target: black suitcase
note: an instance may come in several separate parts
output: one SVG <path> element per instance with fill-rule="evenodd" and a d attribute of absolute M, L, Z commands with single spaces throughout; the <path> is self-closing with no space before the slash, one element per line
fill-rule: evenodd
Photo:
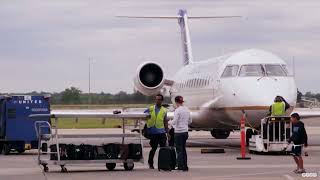
<path fill-rule="evenodd" d="M 161 147 L 159 151 L 158 162 L 158 168 L 159 172 L 161 170 L 170 171 L 175 169 L 176 165 L 176 152 L 174 147 Z"/>
<path fill-rule="evenodd" d="M 129 154 L 128 159 L 140 160 L 142 157 L 142 148 L 141 144 L 129 144 Z"/>
<path fill-rule="evenodd" d="M 100 159 L 99 160 L 103 159 L 107 159 L 107 155 L 103 147 L 104 146 L 95 146 L 96 159 Z"/>
<path fill-rule="evenodd" d="M 67 150 L 67 145 L 65 144 L 59 144 L 59 150 L 60 156 L 60 160 L 66 160 L 68 159 Z M 57 154 L 56 151 L 57 153 L 57 148 L 56 144 L 52 144 L 51 146 L 50 144 L 50 149 L 51 153 L 50 156 L 50 160 L 58 160 Z"/>
<path fill-rule="evenodd" d="M 120 159 L 125 160 L 127 160 L 129 156 L 129 145 L 127 144 L 121 144 L 120 147 Z"/>
<path fill-rule="evenodd" d="M 81 156 L 82 161 L 83 160 L 94 160 L 96 155 L 94 150 L 94 146 L 92 145 L 81 144 L 79 147 Z"/>
<path fill-rule="evenodd" d="M 120 151 L 120 144 L 109 143 L 111 144 L 107 144 L 103 145 L 104 150 L 106 154 L 106 158 L 109 159 L 119 159 Z"/>
<path fill-rule="evenodd" d="M 76 156 L 76 145 L 72 144 L 68 144 L 67 147 L 66 152 L 67 150 L 67 155 L 69 160 L 76 160 L 77 159 Z"/>
<path fill-rule="evenodd" d="M 80 147 L 79 145 L 69 144 L 67 146 L 67 150 L 66 150 L 67 152 L 68 160 L 81 160 L 83 155 L 81 153 Z"/>

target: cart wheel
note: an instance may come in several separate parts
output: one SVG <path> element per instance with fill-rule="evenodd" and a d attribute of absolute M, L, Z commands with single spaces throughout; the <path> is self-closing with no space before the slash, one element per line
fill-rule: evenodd
<path fill-rule="evenodd" d="M 4 144 L 3 147 L 3 154 L 5 155 L 9 155 L 11 150 L 10 146 L 8 145 L 10 144 Z"/>
<path fill-rule="evenodd" d="M 49 169 L 45 164 L 43 167 L 43 171 L 46 172 L 50 171 L 49 170 Z"/>
<path fill-rule="evenodd" d="M 67 168 L 65 166 L 61 166 L 61 172 L 64 173 L 68 172 Z"/>
<path fill-rule="evenodd" d="M 134 169 L 134 163 L 124 163 L 124 169 L 128 171 L 130 171 Z"/>
<path fill-rule="evenodd" d="M 110 171 L 114 170 L 116 166 L 116 163 L 106 163 L 106 168 Z"/>

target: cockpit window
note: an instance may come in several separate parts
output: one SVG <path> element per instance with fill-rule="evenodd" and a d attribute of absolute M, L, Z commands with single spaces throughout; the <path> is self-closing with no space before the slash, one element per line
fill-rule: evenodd
<path fill-rule="evenodd" d="M 270 76 L 286 76 L 286 73 L 281 66 L 282 65 L 268 64 L 266 65 L 265 66 L 267 75 Z"/>
<path fill-rule="evenodd" d="M 253 76 L 264 76 L 264 70 L 262 65 L 245 65 L 241 66 L 239 77 L 240 75 L 240 77 Z"/>
<path fill-rule="evenodd" d="M 239 67 L 238 65 L 230 65 L 226 66 L 226 67 L 221 77 L 235 77 L 237 74 Z"/>

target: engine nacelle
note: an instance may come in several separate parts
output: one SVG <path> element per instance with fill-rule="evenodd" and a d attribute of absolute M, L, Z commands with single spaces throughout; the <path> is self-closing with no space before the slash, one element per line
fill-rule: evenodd
<path fill-rule="evenodd" d="M 134 84 L 137 90 L 143 94 L 146 95 L 154 95 L 160 92 L 164 85 L 165 80 L 164 76 L 164 72 L 160 65 L 154 62 L 145 62 L 138 67 L 137 72 L 134 78 Z"/>

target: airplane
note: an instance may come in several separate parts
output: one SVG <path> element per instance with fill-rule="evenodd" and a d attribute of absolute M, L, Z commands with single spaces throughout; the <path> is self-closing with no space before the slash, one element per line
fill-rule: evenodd
<path fill-rule="evenodd" d="M 288 72 L 286 62 L 276 55 L 270 52 L 258 49 L 249 49 L 227 54 L 217 57 L 202 61 L 194 61 L 193 59 L 188 21 L 194 19 L 225 18 L 240 17 L 238 16 L 188 16 L 186 10 L 180 9 L 177 16 L 154 16 L 150 17 L 142 16 L 117 16 L 124 18 L 170 19 L 177 20 L 180 27 L 182 43 L 183 66 L 175 75 L 172 79 L 168 79 L 163 68 L 159 63 L 150 61 L 142 63 L 137 69 L 134 79 L 135 88 L 144 95 L 154 95 L 165 91 L 168 87 L 172 103 L 174 104 L 174 97 L 180 95 L 184 97 L 185 101 L 185 106 L 192 110 L 192 120 L 191 129 L 210 131 L 212 136 L 218 139 L 226 139 L 234 129 L 239 131 L 241 115 L 246 114 L 246 125 L 252 128 L 258 128 L 260 124 L 260 120 L 268 115 L 269 108 L 276 96 L 281 95 L 290 105 L 288 114 L 295 112 L 300 113 L 302 118 L 315 117 L 320 117 L 320 112 L 314 111 L 303 110 L 295 108 L 297 99 L 297 88 L 294 77 Z M 123 112 L 117 115 L 106 111 L 84 110 L 51 110 L 51 116 L 57 118 L 76 117 L 131 118 L 146 118 L 143 111 L 129 112 Z M 173 112 L 169 112 L 168 117 L 173 119 Z"/>

